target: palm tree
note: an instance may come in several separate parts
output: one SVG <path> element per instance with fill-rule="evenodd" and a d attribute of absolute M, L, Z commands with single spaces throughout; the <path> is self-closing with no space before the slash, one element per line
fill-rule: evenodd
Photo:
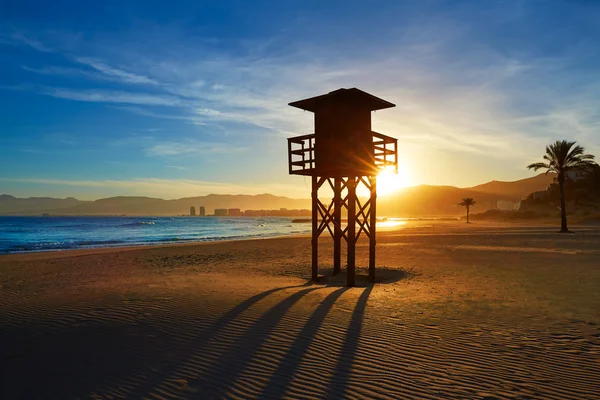
<path fill-rule="evenodd" d="M 457 204 L 460 206 L 466 207 L 467 213 L 467 223 L 469 223 L 469 213 L 470 207 L 475 205 L 477 203 L 476 202 L 473 198 L 467 197 L 468 198 L 463 198 L 461 202 Z"/>
<path fill-rule="evenodd" d="M 546 173 L 553 172 L 557 174 L 560 193 L 561 223 L 561 228 L 560 232 L 569 232 L 567 225 L 566 208 L 564 190 L 565 178 L 567 171 L 580 170 L 589 170 L 595 165 L 594 156 L 589 154 L 584 154 L 585 150 L 582 146 L 576 145 L 575 141 L 571 142 L 563 140 L 546 146 L 546 153 L 542 158 L 547 161 L 530 164 L 527 168 L 536 171 L 540 169 L 546 169 Z"/>

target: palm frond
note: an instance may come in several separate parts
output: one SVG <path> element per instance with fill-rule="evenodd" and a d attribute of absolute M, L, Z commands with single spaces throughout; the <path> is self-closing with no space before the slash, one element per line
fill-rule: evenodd
<path fill-rule="evenodd" d="M 533 163 L 527 166 L 528 169 L 532 169 L 535 171 L 539 170 L 540 169 L 546 169 L 550 170 L 552 168 L 549 164 L 541 162 L 537 162 L 539 163 Z"/>
<path fill-rule="evenodd" d="M 467 207 L 468 207 L 472 206 L 476 204 L 476 202 L 473 198 L 467 197 L 468 198 L 463 198 L 461 202 L 457 204 L 460 206 Z"/>
<path fill-rule="evenodd" d="M 593 161 L 595 157 L 589 154 L 584 154 L 585 150 L 581 145 L 576 145 L 575 141 L 558 140 L 553 143 L 546 146 L 546 154 L 543 155 L 544 162 L 530 164 L 527 168 L 536 170 L 541 169 L 547 169 L 546 173 L 550 172 L 563 173 L 569 170 L 587 169 L 591 167 L 590 163 L 595 164 Z"/>

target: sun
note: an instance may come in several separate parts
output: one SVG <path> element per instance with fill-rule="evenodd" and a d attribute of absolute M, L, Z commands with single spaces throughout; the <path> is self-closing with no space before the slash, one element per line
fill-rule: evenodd
<path fill-rule="evenodd" d="M 411 184 L 407 169 L 403 167 L 400 167 L 397 175 L 392 168 L 386 169 L 379 173 L 377 177 L 377 194 L 385 196 L 386 195 L 391 194 L 400 190 L 403 188 L 407 187 Z"/>

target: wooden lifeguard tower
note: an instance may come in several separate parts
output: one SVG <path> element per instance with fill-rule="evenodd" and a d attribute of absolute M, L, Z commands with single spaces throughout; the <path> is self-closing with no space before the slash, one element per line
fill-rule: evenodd
<path fill-rule="evenodd" d="M 288 105 L 315 113 L 315 133 L 296 137 L 288 138 L 288 156 L 289 174 L 312 176 L 312 281 L 318 281 L 318 237 L 327 229 L 334 240 L 334 274 L 341 272 L 341 243 L 342 237 L 347 243 L 347 286 L 355 286 L 355 247 L 358 239 L 363 232 L 369 239 L 369 280 L 374 283 L 375 277 L 376 222 L 376 176 L 382 169 L 393 168 L 397 174 L 398 165 L 397 150 L 397 139 L 375 132 L 371 130 L 371 112 L 396 106 L 391 103 L 355 88 L 338 90 L 319 96 L 293 102 Z M 333 192 L 333 199 L 324 203 L 318 198 L 318 191 L 327 182 Z M 363 183 L 370 193 L 369 199 L 361 201 L 356 194 L 356 187 Z M 342 227 L 342 208 L 347 211 L 347 225 Z"/>

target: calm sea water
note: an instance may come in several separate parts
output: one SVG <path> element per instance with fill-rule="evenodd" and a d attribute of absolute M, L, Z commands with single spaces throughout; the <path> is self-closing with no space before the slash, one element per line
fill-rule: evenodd
<path fill-rule="evenodd" d="M 0 253 L 8 253 L 122 246 L 221 240 L 281 236 L 310 232 L 310 224 L 291 222 L 293 218 L 264 217 L 239 217 L 235 218 L 217 217 L 51 217 L 0 217 Z"/>

